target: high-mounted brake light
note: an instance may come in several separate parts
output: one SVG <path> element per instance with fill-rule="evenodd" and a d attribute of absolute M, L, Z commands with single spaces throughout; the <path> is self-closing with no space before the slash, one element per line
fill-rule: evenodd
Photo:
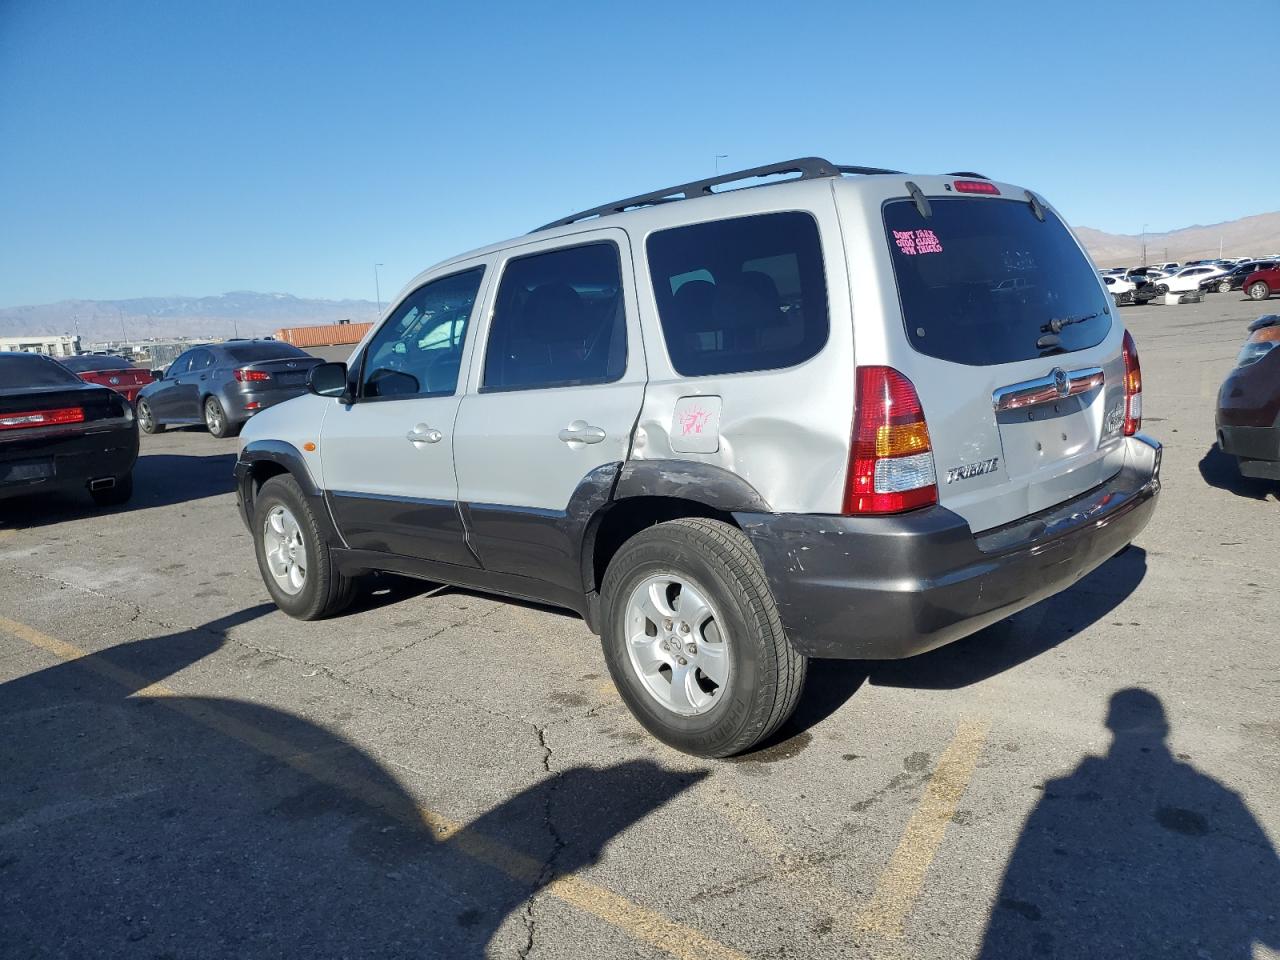
<path fill-rule="evenodd" d="M 266 371 L 246 368 L 238 368 L 234 370 L 234 378 L 239 382 L 262 381 L 266 381 L 271 379 L 270 373 Z"/>
<path fill-rule="evenodd" d="M 1134 435 L 1141 429 L 1142 417 L 1142 379 L 1139 358 L 1135 343 L 1130 333 L 1126 330 L 1123 340 L 1122 351 L 1125 372 L 1124 377 L 1125 409 L 1123 432 L 1126 437 Z"/>
<path fill-rule="evenodd" d="M 0 414 L 0 430 L 9 430 L 83 422 L 85 418 L 83 409 L 78 407 Z"/>
<path fill-rule="evenodd" d="M 892 368 L 880 366 L 857 367 L 856 398 L 852 446 L 844 499 L 844 514 L 885 514 L 898 513 L 937 503 L 936 475 L 928 430 L 916 390 L 908 379 Z"/>
<path fill-rule="evenodd" d="M 953 185 L 956 192 L 966 193 L 992 195 L 1000 195 L 999 189 L 993 184 L 986 181 L 964 180 L 956 180 Z"/>

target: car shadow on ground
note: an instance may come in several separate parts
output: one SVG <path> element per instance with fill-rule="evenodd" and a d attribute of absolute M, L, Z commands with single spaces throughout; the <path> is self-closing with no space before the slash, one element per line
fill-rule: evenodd
<path fill-rule="evenodd" d="M 227 631 L 272 609 L 264 604 L 189 630 L 123 644 L 0 684 L 0 869 L 5 881 L 5 952 L 30 957 L 52 949 L 65 956 L 345 956 L 482 958 L 503 921 L 524 909 L 532 894 L 598 860 L 611 839 L 677 796 L 706 774 L 672 772 L 646 760 L 577 768 L 542 777 L 461 825 L 427 811 L 386 766 L 332 731 L 284 710 L 233 699 L 187 696 L 163 686 L 167 678 L 220 650 Z M 460 757 L 455 775 L 491 785 L 495 772 L 479 758 Z M 541 936 L 531 915 L 505 935 L 522 949 Z"/>
<path fill-rule="evenodd" d="M 236 453 L 201 456 L 166 454 L 147 454 L 139 457 L 134 469 L 134 491 L 129 503 L 114 507 L 97 507 L 86 491 L 33 495 L 0 500 L 0 528 L 35 528 L 107 513 L 126 513 L 198 500 L 234 492 L 233 471 Z"/>
<path fill-rule="evenodd" d="M 1187 754 L 1171 752 L 1169 727 L 1161 701 L 1151 692 L 1133 687 L 1112 695 L 1106 722 L 1113 738 L 1105 756 L 1086 756 L 1070 774 L 1047 781 L 1010 857 L 978 957 L 986 960 L 1038 957 L 1211 957 L 1215 960 L 1250 960 L 1255 942 L 1280 950 L 1280 859 L 1241 796 L 1195 767 Z"/>
<path fill-rule="evenodd" d="M 930 652 L 906 659 L 886 661 L 812 660 L 801 700 L 795 714 L 761 749 L 777 749 L 816 726 L 844 705 L 864 684 L 925 689 L 955 689 L 980 682 L 1047 652 L 1109 614 L 1138 587 L 1147 573 L 1146 552 L 1133 545 L 1100 566 L 1070 588 L 970 636 Z"/>
<path fill-rule="evenodd" d="M 1261 501 L 1269 499 L 1280 500 L 1280 482 L 1264 479 L 1246 477 L 1241 474 L 1236 458 L 1223 452 L 1216 442 L 1200 460 L 1198 465 L 1201 476 L 1208 485 L 1225 490 L 1235 495 Z"/>

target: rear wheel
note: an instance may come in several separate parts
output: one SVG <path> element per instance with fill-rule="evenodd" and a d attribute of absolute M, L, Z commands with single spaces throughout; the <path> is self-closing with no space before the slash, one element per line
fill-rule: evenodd
<path fill-rule="evenodd" d="M 148 401 L 143 398 L 139 398 L 136 405 L 136 414 L 141 432 L 148 434 L 157 434 L 164 431 L 165 426 L 157 422 L 152 412 Z"/>
<path fill-rule="evenodd" d="M 230 423 L 221 404 L 216 397 L 211 396 L 206 399 L 204 406 L 204 417 L 207 429 L 212 436 L 219 439 L 234 436 L 238 431 L 238 427 Z"/>
<path fill-rule="evenodd" d="M 746 751 L 771 735 L 795 711 L 808 661 L 794 650 L 785 635 L 759 561 L 746 535 L 728 523 L 702 518 L 688 518 L 659 524 L 639 533 L 621 547 L 609 565 L 602 588 L 604 607 L 602 643 L 607 664 L 622 698 L 639 721 L 657 738 L 684 752 L 707 757 L 723 757 Z"/>
<path fill-rule="evenodd" d="M 270 479 L 262 486 L 254 500 L 253 531 L 255 551 L 263 580 L 274 602 L 286 614 L 301 620 L 313 620 L 335 615 L 349 605 L 355 593 L 356 581 L 340 573 L 332 561 L 329 547 L 297 483 L 291 476 L 281 475 Z"/>
<path fill-rule="evenodd" d="M 1259 281 L 1250 285 L 1247 291 L 1249 298 L 1256 301 L 1266 300 L 1270 295 L 1270 288 L 1265 282 Z"/>
<path fill-rule="evenodd" d="M 90 495 L 96 505 L 101 507 L 122 505 L 131 499 L 133 491 L 132 473 L 116 479 L 115 483 L 112 487 L 94 490 L 90 489 Z"/>
<path fill-rule="evenodd" d="M 1165 284 L 1159 284 L 1156 288 L 1156 292 L 1160 295 L 1166 295 L 1169 291 L 1169 287 Z"/>

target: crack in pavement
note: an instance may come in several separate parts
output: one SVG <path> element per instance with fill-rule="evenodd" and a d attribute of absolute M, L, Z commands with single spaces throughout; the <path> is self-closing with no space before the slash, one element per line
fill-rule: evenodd
<path fill-rule="evenodd" d="M 562 774 L 553 770 L 551 764 L 552 751 L 546 737 L 548 727 L 531 723 L 543 754 L 542 759 L 543 768 L 551 778 L 551 783 L 546 792 L 543 811 L 544 823 L 552 840 L 552 847 L 542 864 L 532 895 L 527 899 L 523 917 L 526 931 L 526 941 L 516 953 L 520 960 L 527 960 L 534 948 L 536 925 L 535 909 L 538 898 L 538 892 L 545 889 L 555 875 L 556 862 L 567 845 L 555 822 L 553 804 Z"/>

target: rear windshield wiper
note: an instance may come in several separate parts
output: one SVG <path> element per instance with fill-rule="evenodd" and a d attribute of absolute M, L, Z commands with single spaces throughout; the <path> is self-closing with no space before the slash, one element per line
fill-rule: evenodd
<path fill-rule="evenodd" d="M 1075 317 L 1059 318 L 1053 318 L 1045 325 L 1041 327 L 1041 331 L 1045 333 L 1058 334 L 1066 327 L 1072 325 L 1089 321 L 1100 316 L 1101 311 L 1096 311 L 1090 314 Z"/>

